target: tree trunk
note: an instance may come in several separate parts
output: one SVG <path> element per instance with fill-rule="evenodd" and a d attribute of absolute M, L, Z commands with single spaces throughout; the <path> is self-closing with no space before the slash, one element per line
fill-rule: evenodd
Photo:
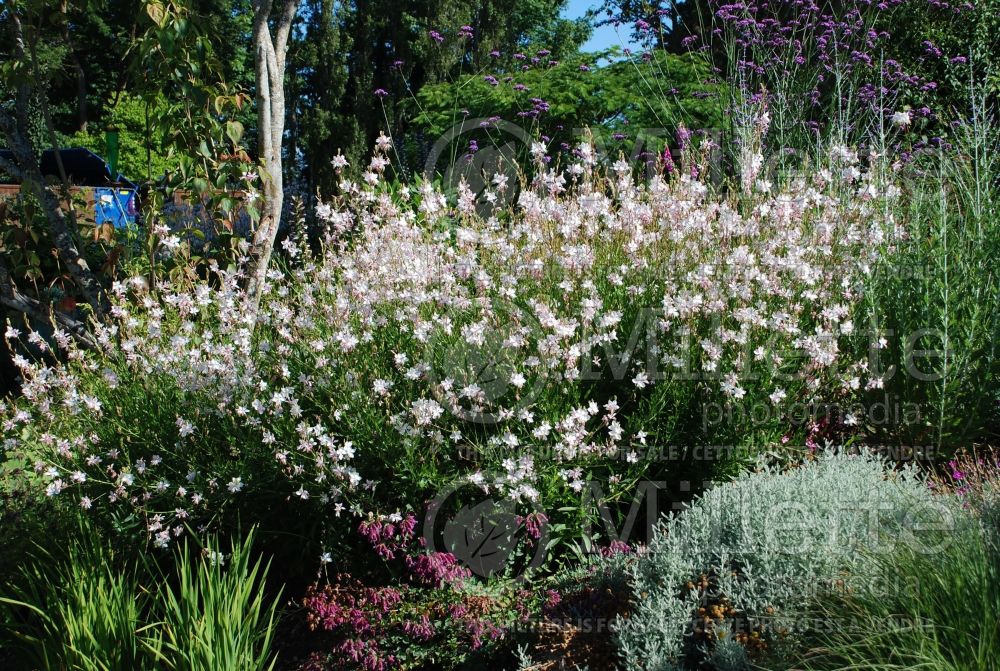
<path fill-rule="evenodd" d="M 298 0 L 284 0 L 281 14 L 277 19 L 273 36 L 269 24 L 273 0 L 254 0 L 253 46 L 255 55 L 255 74 L 258 129 L 258 156 L 264 168 L 262 195 L 261 216 L 252 243 L 247 271 L 247 291 L 254 310 L 258 306 L 266 283 L 266 276 L 280 222 L 283 200 L 282 144 L 285 119 L 284 78 L 288 36 L 297 10 Z"/>

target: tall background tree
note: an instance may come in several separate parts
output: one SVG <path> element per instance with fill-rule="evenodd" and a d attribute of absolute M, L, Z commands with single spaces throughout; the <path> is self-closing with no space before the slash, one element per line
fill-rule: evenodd
<path fill-rule="evenodd" d="M 418 168 L 436 137 L 425 136 L 413 120 L 419 110 L 413 107 L 419 92 L 427 85 L 456 80 L 468 73 L 486 73 L 494 64 L 497 51 L 509 58 L 513 52 L 546 49 L 554 59 L 574 55 L 591 31 L 585 21 L 559 18 L 566 0 L 441 0 L 412 0 L 406 3 L 389 0 L 357 0 L 345 3 L 332 0 L 306 0 L 301 13 L 301 25 L 295 33 L 291 62 L 295 104 L 288 112 L 294 117 L 292 142 L 310 193 L 330 194 L 336 186 L 335 174 L 328 163 L 338 151 L 354 163 L 369 150 L 380 131 L 393 134 L 399 156 L 408 170 Z"/>

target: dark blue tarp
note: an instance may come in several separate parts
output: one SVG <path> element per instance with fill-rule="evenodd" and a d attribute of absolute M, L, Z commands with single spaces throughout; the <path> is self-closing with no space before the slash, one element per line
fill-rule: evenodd
<path fill-rule="evenodd" d="M 95 187 L 116 184 L 123 184 L 128 188 L 137 189 L 136 185 L 120 174 L 115 175 L 113 180 L 108 164 L 100 156 L 85 148 L 71 148 L 58 150 L 70 184 L 77 186 L 88 186 Z M 42 152 L 39 166 L 43 176 L 59 178 L 59 171 L 54 150 L 46 150 Z M 9 161 L 14 162 L 13 154 L 7 150 L 0 150 L 0 156 Z"/>

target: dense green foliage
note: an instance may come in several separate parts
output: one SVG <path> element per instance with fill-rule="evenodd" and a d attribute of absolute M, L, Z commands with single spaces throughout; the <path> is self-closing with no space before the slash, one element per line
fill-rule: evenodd
<path fill-rule="evenodd" d="M 673 133 L 680 124 L 696 129 L 720 128 L 722 124 L 722 95 L 718 83 L 713 83 L 710 65 L 698 54 L 675 55 L 659 52 L 649 59 L 619 58 L 604 67 L 590 68 L 593 62 L 620 52 L 605 54 L 581 54 L 566 59 L 555 65 L 521 72 L 514 60 L 492 69 L 490 75 L 470 74 L 451 82 L 423 86 L 410 105 L 414 123 L 427 137 L 438 138 L 467 119 L 484 119 L 496 116 L 519 123 L 533 133 L 551 138 L 553 147 L 577 145 L 588 131 L 600 138 L 601 149 L 613 160 L 622 152 L 634 160 L 640 151 L 662 152 L 665 145 L 674 143 Z M 536 117 L 530 115 L 539 99 L 547 104 L 544 113 Z M 479 144 L 489 145 L 489 129 L 478 137 Z M 460 139 L 465 143 L 477 136 L 464 133 Z"/>
<path fill-rule="evenodd" d="M 145 101 L 124 91 L 106 116 L 106 125 L 119 131 L 119 156 L 118 171 L 130 179 L 151 181 L 175 169 L 178 159 L 169 157 L 163 140 L 155 136 L 150 125 L 150 114 Z M 89 125 L 88 130 L 76 132 L 65 139 L 66 145 L 86 147 L 102 157 L 108 156 L 105 132 L 89 130 L 95 125 Z M 157 102 L 162 105 L 162 96 Z M 153 115 L 160 116 L 154 109 Z"/>
<path fill-rule="evenodd" d="M 159 668 L 181 671 L 262 671 L 273 668 L 273 642 L 277 600 L 263 591 L 268 567 L 252 557 L 253 533 L 227 549 L 210 536 L 201 552 L 185 545 L 177 550 L 176 562 L 164 561 L 167 571 L 161 576 L 152 559 L 137 563 L 136 557 L 118 551 L 85 523 L 63 547 L 51 551 L 40 548 L 18 574 L 0 586 L 0 627 L 16 668 L 73 669 L 80 671 L 130 671 Z"/>

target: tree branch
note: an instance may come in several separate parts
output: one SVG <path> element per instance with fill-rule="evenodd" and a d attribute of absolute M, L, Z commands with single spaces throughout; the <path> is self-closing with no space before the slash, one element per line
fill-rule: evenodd
<path fill-rule="evenodd" d="M 271 0 L 254 0 L 252 5 L 254 13 L 254 18 L 252 30 L 255 40 L 261 27 L 268 31 L 267 25 L 273 5 Z"/>
<path fill-rule="evenodd" d="M 277 25 L 274 43 L 274 47 L 279 73 L 284 73 L 288 38 L 297 10 L 298 4 L 298 0 L 285 0 L 279 20 Z"/>
<path fill-rule="evenodd" d="M 13 284 L 8 270 L 0 255 L 0 305 L 20 313 L 24 314 L 37 321 L 51 324 L 68 332 L 83 346 L 89 349 L 96 349 L 98 345 L 84 323 L 77 320 L 20 292 Z"/>

